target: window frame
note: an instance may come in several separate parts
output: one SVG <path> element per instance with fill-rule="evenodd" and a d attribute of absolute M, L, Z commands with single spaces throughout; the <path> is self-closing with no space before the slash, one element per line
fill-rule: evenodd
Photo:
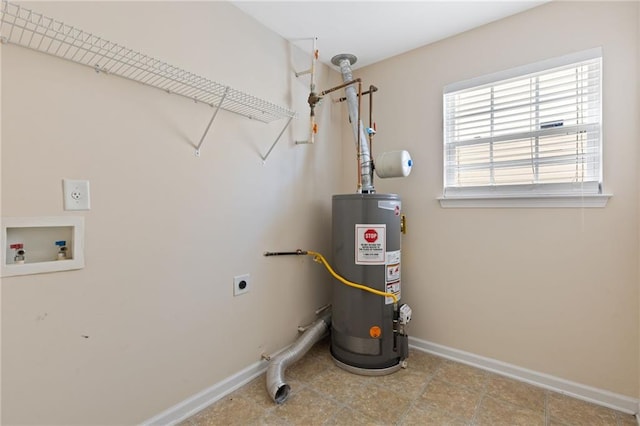
<path fill-rule="evenodd" d="M 442 207 L 605 207 L 611 195 L 603 193 L 603 165 L 602 74 L 602 47 L 595 48 L 569 54 L 454 83 L 445 86 L 443 90 L 443 173 L 442 194 L 438 199 Z M 512 79 L 529 75 L 598 58 L 601 62 L 599 87 L 600 91 L 599 122 L 599 159 L 598 182 L 580 182 L 572 184 L 566 183 L 558 184 L 550 183 L 515 185 L 488 185 L 459 187 L 447 186 L 449 170 L 447 166 L 447 131 L 447 110 L 446 95 L 450 93 L 495 84 Z"/>

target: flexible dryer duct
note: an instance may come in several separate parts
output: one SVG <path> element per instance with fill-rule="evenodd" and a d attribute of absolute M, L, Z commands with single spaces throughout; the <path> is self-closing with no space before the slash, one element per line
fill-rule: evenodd
<path fill-rule="evenodd" d="M 358 98 L 355 87 L 351 84 L 345 88 L 346 99 L 348 104 L 349 116 L 357 148 L 359 148 L 360 162 L 360 169 L 362 188 L 359 188 L 359 192 L 366 193 L 371 193 L 375 192 L 372 180 L 372 164 L 369 146 L 367 140 L 362 122 L 359 117 Z M 344 83 L 352 82 L 353 78 L 351 66 L 355 63 L 357 59 L 354 55 L 348 54 L 341 54 L 333 57 L 331 61 L 334 65 L 339 66 L 342 74 Z"/>
<path fill-rule="evenodd" d="M 278 404 L 285 402 L 289 395 L 290 387 L 286 382 L 284 376 L 285 369 L 290 365 L 302 358 L 314 344 L 320 340 L 328 332 L 331 321 L 331 316 L 329 312 L 325 312 L 322 316 L 311 325 L 298 339 L 293 345 L 282 353 L 271 359 L 266 374 L 266 382 L 267 390 L 271 398 Z"/>

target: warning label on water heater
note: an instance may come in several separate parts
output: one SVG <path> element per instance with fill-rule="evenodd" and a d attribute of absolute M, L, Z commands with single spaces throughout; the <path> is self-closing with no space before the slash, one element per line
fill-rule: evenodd
<path fill-rule="evenodd" d="M 355 264 L 380 265 L 384 265 L 386 261 L 386 224 L 355 224 Z"/>
<path fill-rule="evenodd" d="M 396 282 L 386 284 L 386 293 L 393 293 L 399 300 L 401 296 L 401 286 L 400 281 L 396 281 Z M 391 297 L 385 297 L 385 304 L 392 304 L 393 302 L 393 298 Z"/>
<path fill-rule="evenodd" d="M 386 263 L 385 290 L 386 292 L 395 294 L 398 299 L 401 297 L 401 271 L 400 273 L 401 253 L 399 250 L 386 253 Z M 389 304 L 393 303 L 393 298 L 389 297 L 385 297 L 385 304 Z"/>

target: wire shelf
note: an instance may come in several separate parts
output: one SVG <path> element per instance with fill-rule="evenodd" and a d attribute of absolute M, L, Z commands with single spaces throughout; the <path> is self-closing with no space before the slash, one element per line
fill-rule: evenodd
<path fill-rule="evenodd" d="M 285 118 L 294 118 L 296 113 L 288 109 L 228 87 L 141 53 L 125 47 L 7 1 L 2 0 L 2 8 L 0 16 L 0 40 L 4 43 L 14 44 L 94 68 L 96 71 L 115 75 L 150 86 L 247 117 L 266 123 Z"/>

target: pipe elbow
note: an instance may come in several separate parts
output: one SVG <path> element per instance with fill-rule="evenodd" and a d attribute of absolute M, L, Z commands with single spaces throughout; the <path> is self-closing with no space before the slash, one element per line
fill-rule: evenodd
<path fill-rule="evenodd" d="M 266 383 L 267 391 L 272 400 L 277 404 L 282 404 L 288 399 L 291 388 L 285 381 L 284 375 L 285 370 L 295 357 L 295 352 L 288 348 L 285 352 L 275 357 L 271 360 L 267 369 L 266 378 Z"/>
<path fill-rule="evenodd" d="M 291 347 L 271 360 L 267 369 L 266 378 L 266 386 L 268 394 L 275 403 L 280 404 L 284 403 L 290 395 L 291 387 L 286 383 L 284 374 L 287 367 L 301 358 L 308 352 L 311 347 L 323 337 L 330 327 L 331 317 L 329 312 L 325 312 L 322 316 L 313 323 L 297 340 Z"/>

